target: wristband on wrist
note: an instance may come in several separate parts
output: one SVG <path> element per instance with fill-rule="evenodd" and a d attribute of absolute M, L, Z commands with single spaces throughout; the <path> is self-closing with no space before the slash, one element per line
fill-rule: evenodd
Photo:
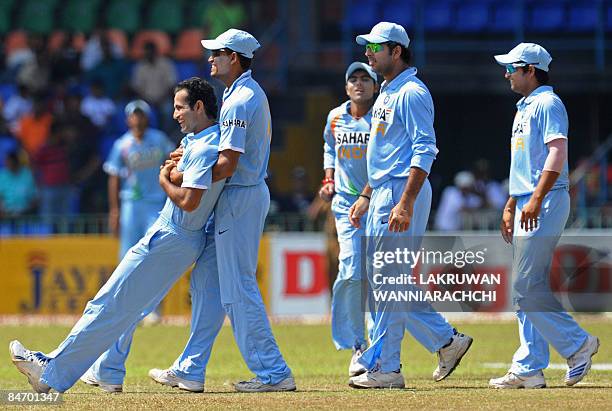
<path fill-rule="evenodd" d="M 322 180 L 322 185 L 325 185 L 331 183 L 331 184 L 335 184 L 334 179 L 330 178 L 326 178 Z"/>
<path fill-rule="evenodd" d="M 362 197 L 367 199 L 370 200 L 370 196 L 368 196 L 364 194 L 360 194 L 359 197 Z"/>

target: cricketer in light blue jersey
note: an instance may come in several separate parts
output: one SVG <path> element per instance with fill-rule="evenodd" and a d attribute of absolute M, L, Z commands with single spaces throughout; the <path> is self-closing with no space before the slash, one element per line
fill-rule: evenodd
<path fill-rule="evenodd" d="M 87 305 L 83 315 L 59 347 L 47 355 L 29 352 L 17 341 L 11 342 L 10 349 L 13 361 L 19 370 L 27 376 L 34 389 L 39 392 L 46 392 L 51 388 L 63 392 L 72 386 L 106 349 L 111 352 L 120 335 L 131 332 L 146 310 L 150 310 L 161 300 L 180 276 L 193 264 L 203 251 L 205 244 L 204 226 L 209 219 L 225 182 L 212 183 L 213 167 L 218 158 L 219 128 L 210 117 L 216 115 L 216 103 L 212 87 L 203 81 L 206 94 L 203 101 L 199 99 L 193 107 L 177 103 L 186 100 L 186 89 L 177 87 L 175 95 L 175 115 L 183 129 L 203 130 L 188 138 L 180 166 L 182 173 L 182 182 L 180 188 L 170 181 L 170 174 L 176 164 L 169 161 L 160 170 L 159 181 L 169 198 L 155 223 L 141 240 L 128 252 L 107 282 Z"/>
<path fill-rule="evenodd" d="M 264 91 L 252 77 L 250 67 L 255 52 L 260 46 L 258 41 L 247 32 L 230 28 L 215 39 L 202 40 L 202 46 L 212 52 L 208 60 L 211 65 L 211 75 L 226 84 L 220 116 L 221 138 L 219 146 L 219 160 L 215 169 L 215 176 L 219 179 L 229 178 L 215 209 L 215 240 L 218 264 L 221 301 L 232 325 L 236 342 L 248 367 L 256 376 L 250 380 L 234 384 L 235 390 L 244 392 L 289 391 L 296 389 L 291 372 L 282 356 L 272 333 L 256 278 L 258 248 L 270 202 L 269 190 L 264 180 L 270 154 L 271 128 L 270 108 Z"/>
<path fill-rule="evenodd" d="M 389 82 L 383 83 L 380 94 L 377 99 L 372 110 L 372 118 L 371 139 L 368 147 L 367 164 L 369 172 L 369 185 L 374 188 L 393 178 L 407 178 L 411 167 L 417 167 L 429 173 L 434 160 L 438 152 L 433 124 L 434 116 L 434 110 L 433 101 L 428 89 L 422 81 L 416 77 L 417 69 L 410 66 Z"/>
<path fill-rule="evenodd" d="M 533 193 L 541 176 L 549 151 L 547 144 L 556 139 L 567 139 L 568 133 L 568 116 L 564 105 L 560 98 L 554 93 L 552 86 L 542 85 L 533 91 L 529 96 L 521 98 L 517 104 L 517 110 L 512 128 L 511 155 L 509 194 L 515 197 Z M 569 188 L 569 177 L 567 160 L 559 176 L 551 189 Z"/>
<path fill-rule="evenodd" d="M 353 349 L 353 356 L 349 365 L 349 377 L 366 371 L 356 361 L 368 345 L 365 336 L 364 315 L 361 303 L 361 243 L 366 228 L 352 226 L 349 220 L 349 209 L 357 200 L 367 183 L 366 149 L 370 134 L 371 118 L 371 109 L 377 89 L 377 75 L 366 63 L 354 62 L 347 69 L 345 76 L 346 83 L 345 87 L 349 100 L 329 112 L 324 132 L 324 162 L 325 178 L 319 194 L 322 199 L 328 201 L 333 194 L 332 209 L 334 214 L 339 247 L 339 259 L 338 274 L 332 289 L 332 338 L 337 349 Z M 368 325 L 371 325 L 371 316 L 367 313 Z"/>
<path fill-rule="evenodd" d="M 549 366 L 549 343 L 569 362 L 565 379 L 566 385 L 571 386 L 583 379 L 591 367 L 591 358 L 598 350 L 599 340 L 582 329 L 562 307 L 551 292 L 549 274 L 551 269 L 554 251 L 568 219 L 570 207 L 567 153 L 568 117 L 562 101 L 547 84 L 549 67 L 552 57 L 542 46 L 532 43 L 520 43 L 507 54 L 495 56 L 495 60 L 506 68 L 505 76 L 513 91 L 523 96 L 518 103 L 512 130 L 509 198 L 505 206 L 500 227 L 503 239 L 513 246 L 513 300 L 519 325 L 520 345 L 513 357 L 511 366 L 506 376 L 489 380 L 489 386 L 493 388 L 542 388 L 547 386 L 542 370 Z"/>
<path fill-rule="evenodd" d="M 369 34 L 357 36 L 356 43 L 366 46 L 366 56 L 371 67 L 385 78 L 372 110 L 372 125 L 367 151 L 368 186 L 348 213 L 353 225 L 360 226 L 360 220 L 367 209 L 366 236 L 366 262 L 369 286 L 368 296 L 375 301 L 372 307 L 374 322 L 371 345 L 358 360 L 368 371 L 349 379 L 349 386 L 356 388 L 403 388 L 405 384 L 400 368 L 401 343 L 406 329 L 429 351 L 438 353 L 438 367 L 432 375 L 437 382 L 446 378 L 455 368 L 471 344 L 472 339 L 455 331 L 442 316 L 427 304 L 422 304 L 417 307 L 407 307 L 396 301 L 383 299 L 376 301 L 372 295 L 386 284 L 396 284 L 386 279 L 398 276 L 398 272 L 410 274 L 410 267 L 403 265 L 388 266 L 376 273 L 372 264 L 373 253 L 391 251 L 391 244 L 410 250 L 418 250 L 427 225 L 431 202 L 431 188 L 427 177 L 437 153 L 435 134 L 433 126 L 434 112 L 432 99 L 427 88 L 416 76 L 416 69 L 410 66 L 409 38 L 404 28 L 394 23 L 382 22 L 374 26 Z"/>
<path fill-rule="evenodd" d="M 219 151 L 229 149 L 241 153 L 240 160 L 234 173 L 227 184 L 229 186 L 252 186 L 262 183 L 266 177 L 266 171 L 270 155 L 271 127 L 271 117 L 268 101 L 265 93 L 256 81 L 251 77 L 251 70 L 247 70 L 229 87 L 224 91 L 223 102 L 220 112 L 221 139 Z"/>
<path fill-rule="evenodd" d="M 109 194 L 110 216 L 111 220 L 119 215 L 120 258 L 140 239 L 155 220 L 164 203 L 166 197 L 158 182 L 159 167 L 175 145 L 168 138 L 163 132 L 147 127 L 150 108 L 147 103 L 141 100 L 135 100 L 127 105 L 125 110 L 130 130 L 116 140 L 112 147 L 108 157 L 103 166 L 104 171 L 109 175 Z M 111 224 L 111 230 L 115 229 L 113 220 Z"/>

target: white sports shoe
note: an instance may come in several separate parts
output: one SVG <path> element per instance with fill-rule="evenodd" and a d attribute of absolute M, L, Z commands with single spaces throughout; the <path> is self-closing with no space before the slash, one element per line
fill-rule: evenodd
<path fill-rule="evenodd" d="M 296 387 L 294 379 L 292 375 L 291 375 L 280 382 L 276 384 L 265 384 L 260 381 L 255 377 L 248 381 L 244 381 L 236 383 L 234 385 L 235 390 L 239 392 L 248 392 L 252 393 L 261 392 L 271 392 L 294 391 L 296 390 Z"/>
<path fill-rule="evenodd" d="M 438 357 L 438 366 L 433 373 L 433 377 L 436 382 L 443 380 L 451 374 L 459 364 L 462 358 L 471 346 L 473 339 L 469 336 L 459 333 L 455 333 L 449 345 L 440 349 L 437 353 Z"/>
<path fill-rule="evenodd" d="M 363 350 L 360 348 L 354 350 L 349 366 L 348 371 L 349 377 L 357 376 L 367 372 L 366 368 L 358 362 L 359 359 L 363 353 Z"/>
<path fill-rule="evenodd" d="M 12 361 L 17 368 L 22 374 L 26 375 L 30 384 L 35 392 L 40 393 L 48 393 L 51 387 L 39 380 L 45 368 L 48 363 L 49 359 L 39 352 L 33 352 L 26 349 L 19 341 L 15 340 L 9 344 L 9 350 Z"/>
<path fill-rule="evenodd" d="M 375 369 L 349 379 L 349 386 L 353 388 L 363 389 L 366 388 L 405 388 L 405 382 L 401 371 L 390 372 L 386 373 L 379 370 Z"/>
<path fill-rule="evenodd" d="M 175 374 L 172 370 L 168 369 L 164 370 L 160 369 L 151 369 L 148 374 L 151 379 L 160 384 L 172 387 L 177 387 L 182 390 L 199 393 L 204 391 L 204 384 L 200 382 L 188 380 L 181 378 Z"/>
<path fill-rule="evenodd" d="M 90 368 L 85 374 L 80 377 L 81 381 L 89 385 L 98 387 L 102 390 L 109 393 L 122 393 L 122 384 L 112 384 L 103 382 L 99 380 L 94 376 Z"/>
<path fill-rule="evenodd" d="M 546 388 L 546 382 L 543 373 L 540 370 L 540 373 L 532 376 L 526 377 L 517 375 L 509 371 L 505 376 L 489 380 L 489 388 L 504 389 L 517 389 L 522 388 L 529 389 Z"/>
<path fill-rule="evenodd" d="M 584 378 L 590 370 L 592 363 L 592 356 L 597 354 L 600 343 L 597 337 L 589 335 L 586 341 L 577 352 L 567 359 L 568 366 L 568 370 L 565 376 L 565 382 L 567 386 L 573 386 Z"/>

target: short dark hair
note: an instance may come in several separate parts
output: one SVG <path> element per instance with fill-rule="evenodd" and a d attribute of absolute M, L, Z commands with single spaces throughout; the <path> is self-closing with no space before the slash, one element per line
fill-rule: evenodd
<path fill-rule="evenodd" d="M 406 64 L 410 65 L 412 61 L 412 55 L 410 50 L 402 45 L 398 43 L 394 42 L 385 42 L 388 46 L 389 50 L 389 54 L 391 54 L 393 49 L 398 46 L 401 47 L 401 52 L 400 57 Z"/>
<path fill-rule="evenodd" d="M 536 80 L 538 81 L 539 85 L 548 85 L 549 81 L 549 76 L 548 72 L 545 71 L 538 68 L 534 67 Z M 520 68 L 525 72 L 529 71 L 529 66 L 524 66 Z"/>
<path fill-rule="evenodd" d="M 216 119 L 218 114 L 218 108 L 217 101 L 213 87 L 207 81 L 197 77 L 192 77 L 178 83 L 174 90 L 174 94 L 183 89 L 187 90 L 188 95 L 187 98 L 188 103 L 191 109 L 193 109 L 197 101 L 202 101 L 206 112 L 210 119 Z"/>

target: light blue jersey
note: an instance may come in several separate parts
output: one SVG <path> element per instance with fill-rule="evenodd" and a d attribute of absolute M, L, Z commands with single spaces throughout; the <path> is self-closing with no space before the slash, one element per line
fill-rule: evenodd
<path fill-rule="evenodd" d="M 183 173 L 183 181 L 181 187 L 201 189 L 208 190 L 195 211 L 187 212 L 181 209 L 168 198 L 165 205 L 160 214 L 160 218 L 186 230 L 193 231 L 198 231 L 203 229 L 213 210 L 223 186 L 222 181 L 212 185 L 212 170 L 218 156 L 218 146 L 220 138 L 220 127 L 216 124 L 196 134 L 189 134 L 182 141 L 184 152 L 176 168 Z"/>
<path fill-rule="evenodd" d="M 219 151 L 230 149 L 242 153 L 236 169 L 227 186 L 253 186 L 264 181 L 270 153 L 271 127 L 271 117 L 268 101 L 265 93 L 259 85 L 251 76 L 251 70 L 248 70 L 235 80 L 233 84 L 224 91 L 223 102 L 220 113 L 221 140 L 219 146 Z"/>
<path fill-rule="evenodd" d="M 375 188 L 391 178 L 406 178 L 409 173 L 410 167 L 418 167 L 429 173 L 433 162 L 438 152 L 433 124 L 434 120 L 434 111 L 433 102 L 429 91 L 423 82 L 416 77 L 417 69 L 411 66 L 389 82 L 383 82 L 380 93 L 372 110 L 372 119 L 371 136 L 367 150 L 367 164 L 370 187 Z"/>
<path fill-rule="evenodd" d="M 121 200 L 133 200 L 164 201 L 166 196 L 158 183 L 159 167 L 175 146 L 162 131 L 154 129 L 146 129 L 142 141 L 138 141 L 129 130 L 115 142 L 107 159 L 103 166 L 105 172 L 111 175 L 118 176 L 122 180 L 120 195 Z"/>
<path fill-rule="evenodd" d="M 331 110 L 327 118 L 327 122 L 324 132 L 324 169 L 331 168 L 335 169 L 334 177 L 335 181 L 335 191 L 351 195 L 359 195 L 367 182 L 367 171 L 366 150 L 370 135 L 371 119 L 372 115 L 370 110 L 364 117 L 356 119 L 350 113 L 350 100 Z"/>
<path fill-rule="evenodd" d="M 553 92 L 553 88 L 549 86 L 540 86 L 528 96 L 521 99 L 517 104 L 517 111 L 513 125 L 511 143 L 511 161 L 509 182 L 509 194 L 514 197 L 533 193 L 542 173 L 549 150 L 546 144 L 553 140 L 561 138 L 567 139 L 568 133 L 568 118 L 566 110 L 560 98 Z M 551 190 L 569 186 L 568 164 L 566 159 L 563 169 Z"/>

